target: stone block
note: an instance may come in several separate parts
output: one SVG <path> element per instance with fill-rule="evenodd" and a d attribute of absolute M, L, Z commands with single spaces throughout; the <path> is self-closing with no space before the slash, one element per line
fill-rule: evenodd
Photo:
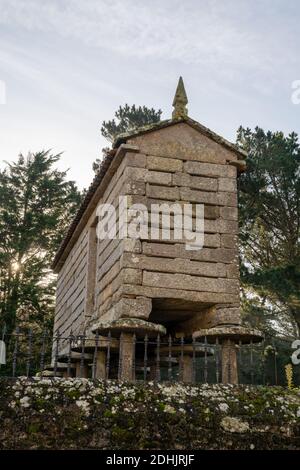
<path fill-rule="evenodd" d="M 179 199 L 180 197 L 179 189 L 175 187 L 168 187 L 153 185 L 147 184 L 146 189 L 146 195 L 151 198 L 155 198 L 159 199 L 170 200 L 174 201 Z"/>
<path fill-rule="evenodd" d="M 204 177 L 193 176 L 187 173 L 174 173 L 173 176 L 173 185 L 178 186 L 188 187 L 191 189 L 196 189 L 206 191 L 217 191 L 218 187 L 218 183 L 216 178 Z"/>
<path fill-rule="evenodd" d="M 121 192 L 122 194 L 127 195 L 145 195 L 146 189 L 146 185 L 144 182 L 140 181 L 133 180 L 131 181 L 126 181 Z"/>
<path fill-rule="evenodd" d="M 158 198 L 152 198 L 143 196 L 135 195 L 129 195 L 127 201 L 129 206 L 133 204 L 142 204 L 146 206 L 149 212 L 151 209 L 152 204 L 160 204 L 158 205 L 165 204 L 170 205 L 170 201 Z M 205 219 L 214 219 L 219 218 L 220 214 L 220 207 L 216 205 L 209 205 L 205 204 L 204 207 L 204 215 Z M 180 206 L 180 213 L 183 213 L 183 208 L 184 204 L 188 203 L 188 201 L 183 201 L 177 200 L 173 203 Z M 193 203 L 192 210 L 192 216 L 195 217 L 196 215 L 196 207 Z M 165 209 L 162 213 L 166 213 Z M 177 213 L 179 212 L 174 211 Z M 169 209 L 168 212 L 169 214 Z"/>
<path fill-rule="evenodd" d="M 114 307 L 117 315 L 115 316 L 118 318 L 139 318 L 147 320 L 151 312 L 152 306 L 152 302 L 150 298 L 140 296 L 135 298 L 127 298 L 125 297 L 120 300 Z"/>
<path fill-rule="evenodd" d="M 239 278 L 240 273 L 239 272 L 239 264 L 237 263 L 227 264 L 227 277 L 230 278 Z"/>
<path fill-rule="evenodd" d="M 167 261 L 165 258 L 155 257 L 150 257 L 150 256 L 127 253 L 122 256 L 121 262 L 123 267 L 127 267 L 138 268 L 143 270 L 176 273 L 181 273 L 209 277 L 226 277 L 227 273 L 227 265 L 220 263 L 213 263 L 189 260 L 190 259 L 174 258 L 169 258 Z"/>
<path fill-rule="evenodd" d="M 207 219 L 217 219 L 220 215 L 220 209 L 222 209 L 218 206 L 206 205 L 204 207 L 204 218 Z"/>
<path fill-rule="evenodd" d="M 207 163 L 203 163 L 191 161 L 184 162 L 184 171 L 190 174 L 195 175 L 214 177 L 236 178 L 237 172 L 235 167 L 224 164 L 225 165 Z"/>
<path fill-rule="evenodd" d="M 137 153 L 127 152 L 124 156 L 122 161 L 122 165 L 132 167 L 136 167 L 145 168 L 146 166 L 146 155 L 141 153 Z"/>
<path fill-rule="evenodd" d="M 145 168 L 137 167 L 131 167 L 129 166 L 124 169 L 124 176 L 125 180 L 138 181 L 146 182 L 146 176 L 148 172 L 149 171 Z"/>
<path fill-rule="evenodd" d="M 180 190 L 180 196 L 182 200 L 189 202 L 208 204 L 211 205 L 230 206 L 237 207 L 237 197 L 236 193 L 232 193 L 222 192 L 218 193 L 212 192 L 208 192 L 200 191 L 182 187 Z"/>
<path fill-rule="evenodd" d="M 208 304 L 212 305 L 221 304 L 229 304 L 233 303 L 235 304 L 239 302 L 239 292 L 235 293 L 221 292 L 214 292 L 190 290 L 182 288 L 157 287 L 142 285 L 134 285 L 124 284 L 121 289 L 122 295 L 131 295 L 135 296 L 139 295 L 157 299 L 164 299 L 168 298 L 184 300 L 191 302 L 199 303 L 200 308 Z"/>
<path fill-rule="evenodd" d="M 172 184 L 172 174 L 170 173 L 158 171 L 150 170 L 146 173 L 145 181 L 154 185 L 169 186 L 173 185 Z"/>
<path fill-rule="evenodd" d="M 167 158 L 155 156 L 147 155 L 147 168 L 151 170 L 155 170 L 159 171 L 170 172 L 182 171 L 183 166 L 183 162 L 181 160 L 172 158 Z"/>
<path fill-rule="evenodd" d="M 147 168 L 131 167 L 126 167 L 124 170 L 124 176 L 125 180 L 144 182 L 148 182 L 148 183 L 160 185 L 171 186 L 172 182 L 172 173 L 165 172 L 152 170 L 148 170 Z"/>
<path fill-rule="evenodd" d="M 173 258 L 171 257 L 203 261 L 219 262 L 226 263 L 232 263 L 238 260 L 237 250 L 230 249 L 224 248 L 204 248 L 200 250 L 194 251 L 190 251 L 186 250 L 184 244 L 175 243 L 171 244 L 167 243 L 152 243 L 151 241 L 147 241 L 142 243 L 142 252 L 150 256 L 155 256 Z"/>
<path fill-rule="evenodd" d="M 128 238 L 124 238 L 122 241 L 123 251 L 126 252 L 141 253 L 142 249 L 141 242 L 139 239 Z"/>
<path fill-rule="evenodd" d="M 238 220 L 238 211 L 237 207 L 220 207 L 220 217 L 226 220 Z"/>
<path fill-rule="evenodd" d="M 218 190 L 221 191 L 232 192 L 236 192 L 237 190 L 237 182 L 236 178 L 219 178 L 218 181 Z"/>
<path fill-rule="evenodd" d="M 142 284 L 142 271 L 139 269 L 127 268 L 123 268 L 121 271 L 122 281 L 123 283 L 130 284 Z"/>
<path fill-rule="evenodd" d="M 143 271 L 143 285 L 153 287 L 163 287 L 171 289 L 180 289 L 198 291 L 208 292 L 231 293 L 233 294 L 239 292 L 239 284 L 237 280 L 218 279 L 180 274 L 171 274 Z"/>
<path fill-rule="evenodd" d="M 222 234 L 221 237 L 221 247 L 230 248 L 236 248 L 237 250 L 238 244 L 238 236 L 235 234 Z"/>
<path fill-rule="evenodd" d="M 228 220 L 218 219 L 216 220 L 204 220 L 204 231 L 207 233 L 219 233 L 224 234 L 222 233 L 236 234 L 238 231 L 238 225 L 237 221 L 232 220 Z"/>

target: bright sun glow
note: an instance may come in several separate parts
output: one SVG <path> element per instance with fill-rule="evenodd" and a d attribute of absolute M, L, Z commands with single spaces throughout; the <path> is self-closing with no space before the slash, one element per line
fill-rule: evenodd
<path fill-rule="evenodd" d="M 13 272 L 17 272 L 19 271 L 21 267 L 20 263 L 16 262 L 13 262 L 12 265 L 12 270 Z"/>

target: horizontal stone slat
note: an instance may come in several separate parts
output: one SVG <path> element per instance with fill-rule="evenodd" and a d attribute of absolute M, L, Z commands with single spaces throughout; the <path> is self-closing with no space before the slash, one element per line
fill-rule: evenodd
<path fill-rule="evenodd" d="M 179 289 L 209 292 L 220 292 L 236 294 L 239 290 L 239 285 L 237 281 L 233 280 L 209 278 L 179 274 L 169 274 L 145 271 L 143 271 L 143 285 L 154 287 L 163 287 L 171 289 Z"/>
<path fill-rule="evenodd" d="M 184 171 L 190 174 L 195 175 L 214 177 L 236 178 L 237 172 L 236 168 L 233 166 L 208 163 L 204 163 L 188 161 L 184 163 Z"/>
<path fill-rule="evenodd" d="M 124 267 L 135 267 L 143 270 L 163 272 L 177 273 L 192 274 L 190 275 L 213 277 L 226 277 L 227 273 L 226 265 L 222 263 L 212 263 L 188 260 L 189 259 L 169 258 L 168 259 L 137 254 L 126 253 L 122 255 L 121 264 Z"/>

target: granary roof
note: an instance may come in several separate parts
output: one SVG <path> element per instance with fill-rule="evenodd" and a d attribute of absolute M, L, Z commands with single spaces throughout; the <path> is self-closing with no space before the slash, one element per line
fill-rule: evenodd
<path fill-rule="evenodd" d="M 221 145 L 236 153 L 239 159 L 243 160 L 247 157 L 247 153 L 241 149 L 236 145 L 230 142 L 213 131 L 198 122 L 187 116 L 183 117 L 175 118 L 161 121 L 157 123 L 152 124 L 118 135 L 113 144 L 113 148 L 116 148 L 120 146 L 120 144 L 124 143 L 128 140 L 135 137 L 162 129 L 180 123 L 185 123 L 189 125 L 193 128 L 197 130 L 201 133 L 205 135 Z"/>
<path fill-rule="evenodd" d="M 185 106 L 188 103 L 183 83 L 182 78 L 180 77 L 173 103 L 174 109 L 172 119 L 162 121 L 132 130 L 126 133 L 120 134 L 114 141 L 111 151 L 107 153 L 100 165 L 99 169 L 90 186 L 73 221 L 70 226 L 56 254 L 52 264 L 52 269 L 58 272 L 63 265 L 70 251 L 78 238 L 78 225 L 84 216 L 91 215 L 94 208 L 92 201 L 116 155 L 123 147 L 127 147 L 126 144 L 129 139 L 181 123 L 185 123 L 201 133 L 205 135 L 217 143 L 236 153 L 238 160 L 244 160 L 247 155 L 244 151 L 240 149 L 234 144 L 225 139 L 203 125 L 187 116 L 187 110 Z"/>

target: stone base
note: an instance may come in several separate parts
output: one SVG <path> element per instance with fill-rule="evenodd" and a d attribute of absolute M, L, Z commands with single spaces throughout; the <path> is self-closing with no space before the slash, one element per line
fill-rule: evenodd
<path fill-rule="evenodd" d="M 238 374 L 237 359 L 236 346 L 234 342 L 229 339 L 227 339 L 222 342 L 222 383 L 238 384 Z"/>
<path fill-rule="evenodd" d="M 89 374 L 88 371 L 88 366 L 85 364 L 83 364 L 82 366 L 80 362 L 76 362 L 76 378 L 88 378 Z"/>
<path fill-rule="evenodd" d="M 119 380 L 124 381 L 133 381 L 135 378 L 135 346 L 134 335 L 131 333 L 126 333 L 122 332 L 120 338 L 119 373 Z"/>

